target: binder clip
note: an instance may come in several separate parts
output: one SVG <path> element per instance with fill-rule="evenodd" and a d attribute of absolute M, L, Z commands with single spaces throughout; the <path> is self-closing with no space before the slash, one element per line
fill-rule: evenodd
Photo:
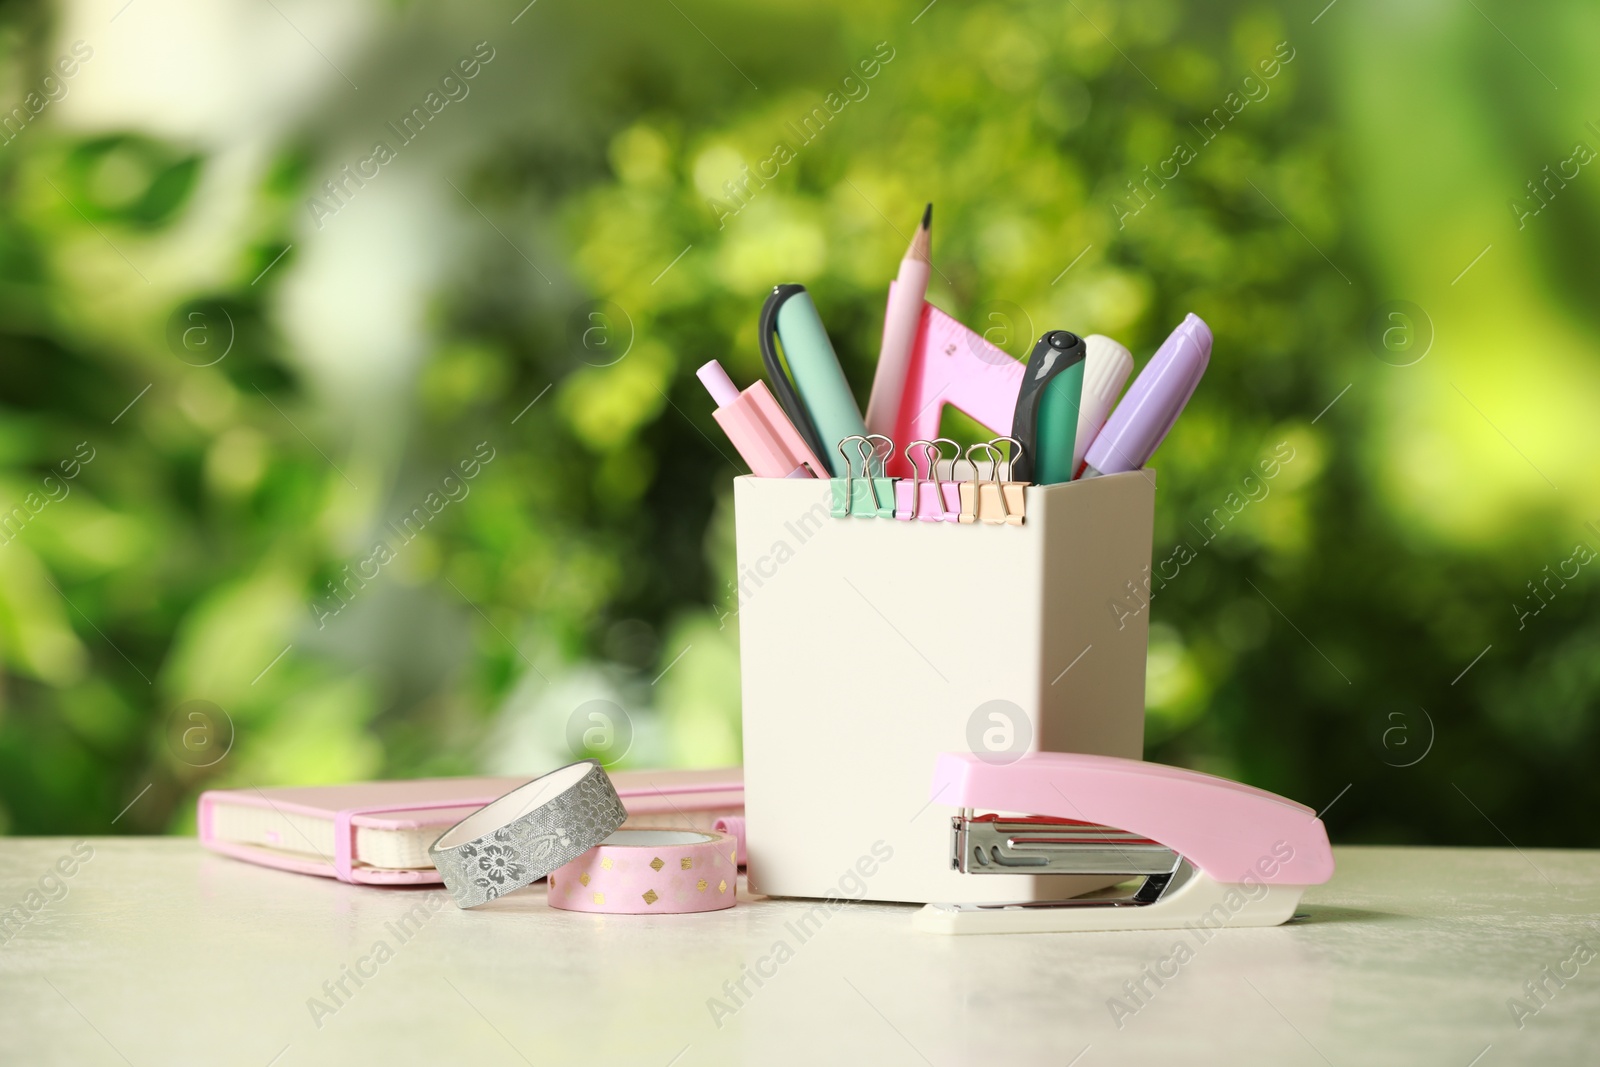
<path fill-rule="evenodd" d="M 904 454 L 911 468 L 912 477 L 896 481 L 896 519 L 905 520 L 956 522 L 961 508 L 958 486 L 955 482 L 938 480 L 939 464 L 944 457 L 940 444 L 949 444 L 954 450 L 951 461 L 960 456 L 960 445 L 944 437 L 931 440 L 916 440 L 907 445 Z M 918 460 L 919 455 L 927 468 L 927 477 L 923 479 Z"/>
<path fill-rule="evenodd" d="M 1014 438 L 1002 436 L 970 446 L 965 456 L 972 469 L 972 481 L 959 483 L 960 503 L 959 522 L 966 524 L 974 523 L 1021 525 L 1025 519 L 1025 482 L 1002 480 L 1002 456 L 995 442 L 1006 441 L 1013 445 L 1013 456 L 1020 454 L 1021 444 Z M 990 458 L 992 478 L 981 479 L 979 465 L 973 454 L 981 449 L 986 451 Z M 1006 463 L 1007 471 L 1004 479 L 1009 479 L 1010 463 Z"/>
<path fill-rule="evenodd" d="M 881 475 L 885 465 L 877 441 L 882 441 L 885 453 L 893 451 L 893 441 L 882 435 L 850 435 L 839 442 L 837 448 L 845 463 L 844 477 L 830 479 L 832 517 L 860 516 L 890 518 L 894 515 L 895 480 Z M 846 448 L 850 443 L 855 443 L 855 454 L 860 463 L 861 477 L 856 477 L 856 466 Z"/>
<path fill-rule="evenodd" d="M 1032 752 L 1001 766 L 969 753 L 944 753 L 937 758 L 932 791 L 934 801 L 956 805 L 948 863 L 968 877 L 1065 874 L 1144 879 L 1133 892 L 1117 896 L 1094 895 L 1065 900 L 986 904 L 928 904 L 913 917 L 917 929 L 948 934 L 1274 926 L 1292 917 L 1306 887 L 1328 882 L 1334 867 L 1326 829 L 1313 810 L 1272 793 L 1213 776 L 1163 765 L 1109 756 Z M 974 813 L 978 811 L 1032 813 L 1024 818 Z"/>

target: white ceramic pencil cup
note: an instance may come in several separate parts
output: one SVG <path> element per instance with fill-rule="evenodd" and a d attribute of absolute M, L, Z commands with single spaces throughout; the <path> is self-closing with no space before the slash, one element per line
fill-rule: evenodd
<path fill-rule="evenodd" d="M 735 481 L 747 843 L 751 889 L 769 895 L 915 902 L 1055 899 L 1105 884 L 1083 876 L 970 878 L 950 869 L 950 809 L 928 799 L 937 755 L 968 750 L 1002 762 L 1033 749 L 1142 758 L 1148 611 L 1139 609 L 1151 560 L 1155 473 L 1143 471 L 1026 489 L 1026 522 L 1021 527 L 830 516 L 827 481 L 741 477 Z"/>

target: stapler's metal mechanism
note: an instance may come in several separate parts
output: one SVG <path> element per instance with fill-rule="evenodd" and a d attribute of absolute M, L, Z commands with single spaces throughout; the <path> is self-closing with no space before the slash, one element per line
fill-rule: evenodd
<path fill-rule="evenodd" d="M 1306 886 L 1326 882 L 1334 869 L 1326 831 L 1313 810 L 1260 789 L 1178 768 L 1113 757 L 1034 752 L 1010 764 L 996 765 L 966 753 L 940 756 L 933 786 L 934 800 L 959 807 L 952 823 L 950 864 L 954 870 L 971 876 L 1087 875 L 1144 880 L 1129 893 L 1010 904 L 930 904 L 917 913 L 914 924 L 925 930 L 948 933 L 1102 930 L 1204 926 L 1267 926 L 1282 923 L 1292 915 Z"/>

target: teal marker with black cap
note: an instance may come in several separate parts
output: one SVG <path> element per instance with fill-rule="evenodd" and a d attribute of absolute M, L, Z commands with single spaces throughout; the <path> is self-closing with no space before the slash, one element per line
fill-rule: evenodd
<path fill-rule="evenodd" d="M 813 430 L 814 450 L 836 477 L 848 477 L 846 465 L 838 450 L 839 442 L 868 433 L 862 415 L 846 380 L 833 347 L 809 294 L 802 285 L 789 284 L 776 287 L 763 308 L 761 330 L 763 353 L 774 390 L 803 436 Z M 770 333 L 776 332 L 787 374 L 770 347 Z M 796 408 L 803 408 L 803 418 L 797 416 Z"/>
<path fill-rule="evenodd" d="M 1064 330 L 1052 330 L 1043 335 L 1030 352 L 1013 419 L 1012 434 L 1023 445 L 1012 464 L 1012 479 L 1044 485 L 1071 481 L 1087 348 L 1080 336 Z"/>

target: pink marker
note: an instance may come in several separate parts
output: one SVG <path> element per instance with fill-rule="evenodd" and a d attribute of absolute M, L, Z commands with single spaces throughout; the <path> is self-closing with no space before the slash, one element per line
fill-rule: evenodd
<path fill-rule="evenodd" d="M 716 359 L 699 368 L 697 374 L 718 406 L 713 414 L 737 450 L 757 477 L 818 477 L 826 468 L 809 450 L 770 392 L 765 382 L 759 380 L 742 393 Z"/>

